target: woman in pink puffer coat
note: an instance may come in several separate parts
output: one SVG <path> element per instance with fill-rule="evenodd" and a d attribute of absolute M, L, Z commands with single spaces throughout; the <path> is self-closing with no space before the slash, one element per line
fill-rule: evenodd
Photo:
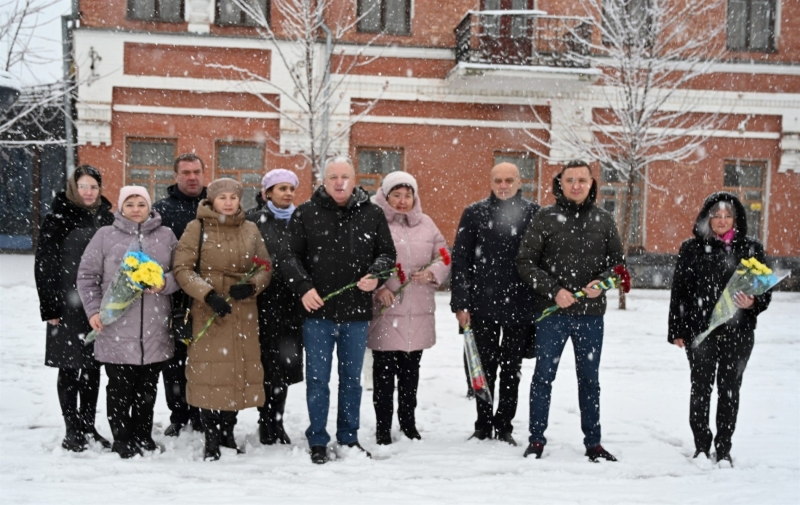
<path fill-rule="evenodd" d="M 416 394 L 419 378 L 419 365 L 423 350 L 435 345 L 435 289 L 447 279 L 450 267 L 440 260 L 421 271 L 422 267 L 440 256 L 440 249 L 446 248 L 446 241 L 430 217 L 423 214 L 416 180 L 409 173 L 397 171 L 386 176 L 373 200 L 385 212 L 397 252 L 397 260 L 411 282 L 401 293 L 395 296 L 401 285 L 397 275 L 392 276 L 375 294 L 376 313 L 371 323 L 367 347 L 373 351 L 373 377 L 374 383 L 373 402 L 376 414 L 376 438 L 379 445 L 390 445 L 393 410 L 394 381 L 397 376 L 398 388 L 398 417 L 401 430 L 409 439 L 421 439 L 415 425 Z M 378 315 L 383 307 L 388 307 L 384 314 Z"/>

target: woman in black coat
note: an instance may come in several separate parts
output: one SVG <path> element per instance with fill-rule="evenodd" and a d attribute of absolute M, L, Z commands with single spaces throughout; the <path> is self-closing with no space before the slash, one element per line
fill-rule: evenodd
<path fill-rule="evenodd" d="M 84 250 L 98 229 L 113 223 L 114 219 L 109 201 L 101 195 L 101 175 L 97 169 L 87 164 L 77 168 L 68 181 L 66 191 L 56 195 L 49 213 L 41 226 L 35 260 L 35 278 L 40 301 L 41 320 L 47 321 L 47 330 L 45 364 L 59 369 L 57 386 L 60 404 L 66 427 L 66 435 L 61 446 L 69 451 L 82 452 L 86 447 L 88 437 L 110 449 L 110 443 L 97 433 L 95 419 L 100 379 L 100 364 L 94 360 L 93 345 L 84 345 L 83 336 L 92 330 L 82 306 L 76 287 L 77 272 Z"/>
<path fill-rule="evenodd" d="M 768 308 L 771 298 L 770 292 L 757 296 L 748 296 L 740 292 L 734 295 L 734 302 L 739 309 L 732 319 L 712 332 L 697 348 L 691 348 L 693 339 L 708 328 L 711 314 L 726 285 L 743 258 L 755 257 L 760 262 L 765 263 L 765 250 L 758 240 L 747 237 L 747 222 L 744 207 L 735 195 L 723 191 L 709 196 L 705 201 L 694 226 L 694 237 L 684 242 L 681 247 L 674 274 L 669 315 L 669 342 L 686 350 L 691 370 L 691 384 L 690 423 L 694 436 L 696 450 L 694 458 L 702 454 L 709 458 L 713 435 L 709 427 L 709 414 L 711 395 L 716 376 L 718 392 L 715 447 L 717 461 L 733 462 L 730 455 L 732 436 L 735 428 L 739 404 L 739 392 L 744 371 L 753 348 L 757 315 Z"/>
<path fill-rule="evenodd" d="M 302 273 L 297 267 L 297 262 L 289 247 L 288 221 L 294 210 L 293 199 L 298 180 L 293 172 L 283 169 L 274 169 L 267 173 L 262 180 L 263 189 L 256 197 L 257 207 L 248 212 L 247 219 L 257 224 L 268 249 L 272 255 L 274 273 L 271 284 L 257 297 L 262 364 L 264 368 L 264 387 L 266 395 L 264 406 L 259 408 L 259 437 L 262 444 L 271 445 L 277 443 L 290 444 L 291 440 L 286 433 L 283 424 L 284 409 L 289 385 L 303 381 L 302 317 L 298 307 L 299 299 L 288 285 L 285 279 L 294 278 L 299 279 Z"/>

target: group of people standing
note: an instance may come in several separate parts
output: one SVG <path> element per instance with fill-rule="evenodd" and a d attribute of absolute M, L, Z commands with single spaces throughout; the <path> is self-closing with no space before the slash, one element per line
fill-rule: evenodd
<path fill-rule="evenodd" d="M 305 379 L 309 426 L 305 433 L 314 464 L 329 462 L 331 437 L 327 430 L 333 352 L 337 353 L 339 384 L 334 452 L 368 453 L 359 442 L 362 367 L 367 349 L 371 349 L 377 445 L 392 444 L 395 386 L 400 430 L 408 439 L 421 439 L 415 419 L 422 352 L 435 344 L 435 291 L 451 276 L 451 307 L 461 328 L 473 332 L 490 394 L 497 392 L 497 405 L 476 396 L 477 419 L 471 439 L 496 439 L 516 446 L 512 435 L 523 356 L 537 358 L 530 394 L 529 439 L 523 456 L 543 457 L 552 385 L 567 339 L 573 339 L 586 456 L 592 461 L 617 459 L 601 446 L 599 366 L 604 333 L 605 293 L 597 286 L 625 261 L 614 217 L 596 205 L 597 183 L 587 162 L 569 162 L 552 182 L 556 203 L 543 209 L 522 197 L 519 170 L 506 162 L 490 170 L 490 196 L 464 209 L 449 261 L 441 261 L 447 242 L 430 217 L 423 213 L 417 180 L 402 170 L 386 175 L 374 197 L 356 185 L 354 165 L 344 156 L 326 161 L 321 184 L 306 203 L 294 207 L 297 175 L 281 168 L 266 172 L 254 209 L 244 211 L 241 183 L 222 178 L 204 186 L 204 161 L 190 153 L 175 159 L 175 185 L 168 187 L 168 197 L 152 205 L 146 189 L 129 185 L 121 189 L 115 214 L 103 196 L 101 172 L 87 164 L 76 169 L 42 225 L 35 267 L 42 319 L 48 322 L 46 364 L 58 368 L 58 392 L 66 427 L 63 448 L 82 452 L 92 440 L 126 458 L 163 448 L 152 439 L 153 411 L 161 372 L 171 417 L 165 436 L 178 436 L 188 426 L 205 435 L 204 459 L 219 460 L 221 446 L 241 451 L 233 437 L 237 411 L 254 406 L 259 410 L 259 439 L 263 445 L 292 443 L 282 424 L 288 387 Z M 720 398 L 717 419 L 716 459 L 730 461 L 731 436 L 735 426 L 742 375 L 752 347 L 756 316 L 769 305 L 769 295 L 735 297 L 741 316 L 716 330 L 705 345 L 693 350 L 687 344 L 706 327 L 710 311 L 741 257 L 765 259 L 762 245 L 747 236 L 744 209 L 733 194 L 719 193 L 709 197 L 698 218 L 694 237 L 681 246 L 670 307 L 669 341 L 687 349 L 692 377 L 691 423 L 698 455 L 710 456 L 709 404 L 717 367 Z M 148 288 L 120 319 L 104 326 L 99 317 L 101 301 L 124 257 L 131 250 L 143 251 L 163 267 L 163 284 Z M 107 411 L 114 444 L 100 436 L 94 424 L 102 365 L 108 374 Z M 177 342 L 173 317 L 191 314 L 193 342 Z M 561 311 L 535 323 L 542 311 L 555 303 Z M 99 332 L 94 345 L 84 345 L 83 338 L 93 329 Z M 255 268 L 255 259 L 270 261 L 268 268 Z"/>

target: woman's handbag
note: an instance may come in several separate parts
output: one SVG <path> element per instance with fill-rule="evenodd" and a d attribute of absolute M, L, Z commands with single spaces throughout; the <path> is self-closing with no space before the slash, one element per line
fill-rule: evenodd
<path fill-rule="evenodd" d="M 192 342 L 193 338 L 192 330 L 193 326 L 193 322 L 191 312 L 192 298 L 182 291 L 180 291 L 173 296 L 173 307 L 171 321 L 170 332 L 174 339 L 188 346 Z M 198 255 L 195 267 L 195 272 L 199 273 L 204 230 L 204 224 L 201 219 L 201 227 L 199 236 Z"/>

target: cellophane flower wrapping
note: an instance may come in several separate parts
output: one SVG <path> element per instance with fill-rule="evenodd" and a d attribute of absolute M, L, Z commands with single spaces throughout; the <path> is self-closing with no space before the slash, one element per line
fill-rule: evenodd
<path fill-rule="evenodd" d="M 111 283 L 102 298 L 99 315 L 101 323 L 105 326 L 118 320 L 142 294 L 144 290 L 153 287 L 160 287 L 164 285 L 164 279 L 163 268 L 143 252 L 137 251 L 128 251 L 125 256 Z M 94 330 L 86 335 L 83 343 L 88 344 L 96 339 L 98 332 Z"/>
<path fill-rule="evenodd" d="M 475 340 L 470 328 L 467 326 L 464 330 L 465 345 L 464 350 L 470 377 L 470 384 L 476 395 L 478 397 L 491 404 L 493 403 L 491 391 L 489 389 L 487 380 L 481 364 L 480 358 Z"/>
<path fill-rule="evenodd" d="M 740 264 L 729 280 L 712 312 L 708 329 L 694 338 L 691 346 L 696 348 L 717 328 L 731 319 L 739 309 L 734 302 L 734 296 L 738 291 L 749 296 L 761 295 L 776 285 L 783 279 L 789 275 L 788 271 L 774 272 L 755 258 L 742 259 Z"/>

